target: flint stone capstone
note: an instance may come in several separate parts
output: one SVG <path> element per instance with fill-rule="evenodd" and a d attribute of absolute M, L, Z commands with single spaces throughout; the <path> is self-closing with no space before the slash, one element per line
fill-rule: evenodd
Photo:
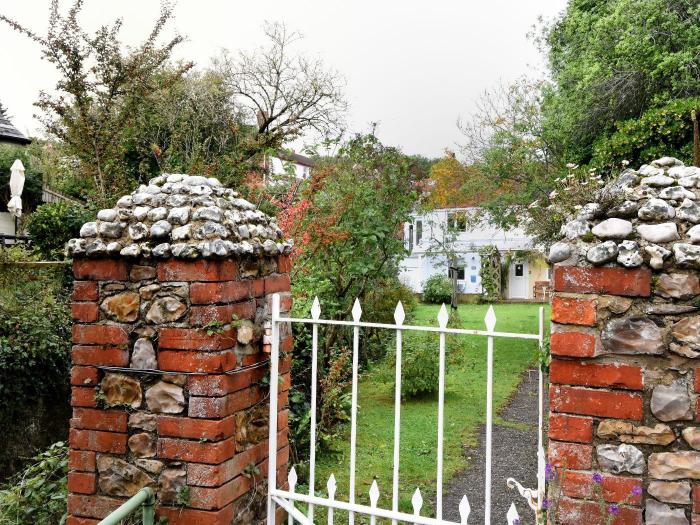
<path fill-rule="evenodd" d="M 648 498 L 646 502 L 645 511 L 645 525 L 689 525 L 689 522 L 685 514 L 685 510 L 681 508 L 673 509 L 668 505 L 649 498 Z"/>
<path fill-rule="evenodd" d="M 667 503 L 682 504 L 690 504 L 690 497 L 691 487 L 688 481 L 678 482 L 653 481 L 649 484 L 648 493 L 656 499 Z"/>
<path fill-rule="evenodd" d="M 682 430 L 682 435 L 684 439 L 692 448 L 696 450 L 700 450 L 700 428 L 696 427 L 689 427 Z"/>
<path fill-rule="evenodd" d="M 633 226 L 630 221 L 617 218 L 610 218 L 601 222 L 591 229 L 592 233 L 597 237 L 604 239 L 623 239 L 630 235 L 633 230 Z"/>
<path fill-rule="evenodd" d="M 601 334 L 601 341 L 605 350 L 611 353 L 624 354 L 646 354 L 655 355 L 662 354 L 665 350 L 662 332 L 656 324 L 649 319 L 641 317 L 611 319 L 606 323 Z"/>
<path fill-rule="evenodd" d="M 610 261 L 616 258 L 618 251 L 617 244 L 613 241 L 606 241 L 606 242 L 595 245 L 588 250 L 586 256 L 587 260 L 593 264 L 599 265 Z"/>
<path fill-rule="evenodd" d="M 642 224 L 637 227 L 637 231 L 644 240 L 655 243 L 665 243 L 680 239 L 677 228 L 677 224 L 668 222 L 667 223 L 655 224 Z"/>
<path fill-rule="evenodd" d="M 683 300 L 692 298 L 700 293 L 700 280 L 696 275 L 692 274 L 673 273 L 671 274 L 663 274 L 659 276 L 655 288 L 656 294 L 666 298 L 682 299 Z"/>

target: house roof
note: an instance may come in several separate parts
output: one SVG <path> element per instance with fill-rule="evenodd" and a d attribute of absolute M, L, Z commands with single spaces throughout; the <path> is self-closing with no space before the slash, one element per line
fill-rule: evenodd
<path fill-rule="evenodd" d="M 282 160 L 311 168 L 315 167 L 315 162 L 308 157 L 293 152 L 289 152 L 281 150 L 278 151 L 276 156 Z"/>
<path fill-rule="evenodd" d="M 24 135 L 4 116 L 0 116 L 0 142 L 11 142 L 25 145 L 31 143 L 31 140 Z"/>

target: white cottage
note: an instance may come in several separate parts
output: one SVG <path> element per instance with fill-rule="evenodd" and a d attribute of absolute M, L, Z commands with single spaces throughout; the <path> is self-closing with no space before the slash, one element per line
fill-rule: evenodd
<path fill-rule="evenodd" d="M 534 247 L 532 239 L 519 229 L 504 231 L 482 219 L 477 226 L 471 225 L 468 217 L 473 217 L 478 208 L 462 208 L 438 209 L 422 214 L 414 214 L 412 222 L 404 224 L 404 237 L 409 254 L 400 264 L 400 279 L 416 293 L 422 293 L 424 282 L 435 273 L 449 274 L 446 256 L 436 256 L 443 244 L 448 243 L 456 254 L 458 261 L 456 265 L 459 291 L 461 295 L 478 295 L 482 293 L 479 249 L 488 245 L 497 246 L 503 260 L 510 259 L 504 297 L 510 300 L 541 300 L 546 296 L 549 279 L 549 267 L 542 256 Z M 446 235 L 447 231 L 454 232 Z"/>

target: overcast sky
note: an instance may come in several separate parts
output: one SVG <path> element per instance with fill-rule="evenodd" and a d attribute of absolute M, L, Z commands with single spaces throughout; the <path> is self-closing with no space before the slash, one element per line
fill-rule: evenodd
<path fill-rule="evenodd" d="M 305 35 L 298 48 L 317 55 L 346 78 L 350 111 L 348 119 L 352 131 L 366 131 L 372 122 L 379 122 L 378 134 L 385 143 L 401 147 L 405 153 L 439 156 L 447 146 L 453 149 L 461 139 L 456 124 L 458 117 L 468 115 L 479 95 L 490 86 L 543 70 L 543 59 L 526 36 L 539 17 L 552 18 L 564 9 L 567 0 L 259 0 L 250 2 L 219 0 L 179 0 L 172 29 L 188 37 L 177 53 L 203 66 L 223 48 L 233 51 L 254 48 L 263 43 L 262 25 L 265 20 L 282 21 Z M 37 45 L 2 24 L 0 33 L 0 99 L 8 109 L 16 126 L 25 132 L 36 134 L 40 129 L 33 104 L 40 90 L 52 90 L 56 78 L 52 67 L 41 59 Z M 147 34 L 158 12 L 159 2 L 155 0 L 87 0 L 82 17 L 83 26 L 91 29 L 118 16 L 124 17 L 123 41 L 135 45 Z M 43 34 L 47 25 L 49 0 L 24 0 L 20 2 L 0 2 L 0 11 Z M 72 0 L 62 0 L 66 9 Z"/>

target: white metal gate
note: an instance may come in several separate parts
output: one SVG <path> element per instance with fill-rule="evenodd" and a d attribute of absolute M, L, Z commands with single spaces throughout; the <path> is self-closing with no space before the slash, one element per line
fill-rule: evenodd
<path fill-rule="evenodd" d="M 352 310 L 353 321 L 324 320 L 320 318 L 321 310 L 317 297 L 312 304 L 311 319 L 284 317 L 280 316 L 280 297 L 276 293 L 272 299 L 271 326 L 271 355 L 268 482 L 268 525 L 275 525 L 275 512 L 277 504 L 288 513 L 289 525 L 293 525 L 294 520 L 303 525 L 314 525 L 314 505 L 328 508 L 327 525 L 334 525 L 333 509 L 348 511 L 350 525 L 354 525 L 355 515 L 369 516 L 371 525 L 375 525 L 377 517 L 391 519 L 393 525 L 403 522 L 425 525 L 464 525 L 468 523 L 470 504 L 465 494 L 459 505 L 460 523 L 443 519 L 443 456 L 445 365 L 445 342 L 447 334 L 483 336 L 487 343 L 486 423 L 486 444 L 484 502 L 484 524 L 491 525 L 491 482 L 493 407 L 493 355 L 495 338 L 514 338 L 538 341 L 541 349 L 544 337 L 544 308 L 539 308 L 539 329 L 537 334 L 495 332 L 496 318 L 493 307 L 489 307 L 485 320 L 486 330 L 447 328 L 448 314 L 443 303 L 438 316 L 438 327 L 403 325 L 405 317 L 402 303 L 398 303 L 394 314 L 395 324 L 361 322 L 361 307 L 357 300 Z M 437 332 L 439 336 L 439 368 L 436 481 L 436 506 L 434 518 L 420 515 L 423 502 L 421 492 L 417 488 L 412 498 L 413 514 L 399 511 L 399 460 L 401 401 L 401 365 L 402 335 L 403 331 Z M 375 479 L 369 492 L 370 506 L 356 503 L 355 472 L 357 433 L 357 412 L 359 336 L 361 328 L 375 328 L 393 330 L 396 334 L 396 351 L 392 499 L 392 509 L 378 508 L 379 488 Z M 335 500 L 336 483 L 333 474 L 327 482 L 327 498 L 316 495 L 315 463 L 318 344 L 318 325 L 333 325 L 353 327 L 352 383 L 351 402 L 349 496 L 348 501 Z M 294 467 L 288 473 L 288 490 L 278 489 L 276 472 L 280 326 L 286 323 L 299 323 L 312 325 L 312 349 L 309 490 L 307 495 L 295 492 L 297 477 Z M 510 477 L 507 482 L 511 488 L 517 488 L 539 518 L 544 497 L 545 467 L 542 433 L 543 401 L 543 378 L 541 368 L 539 374 L 538 462 L 537 489 L 527 489 Z M 512 503 L 507 515 L 509 525 L 516 525 L 521 522 L 516 509 Z M 306 514 L 295 506 L 296 501 L 308 507 Z"/>

